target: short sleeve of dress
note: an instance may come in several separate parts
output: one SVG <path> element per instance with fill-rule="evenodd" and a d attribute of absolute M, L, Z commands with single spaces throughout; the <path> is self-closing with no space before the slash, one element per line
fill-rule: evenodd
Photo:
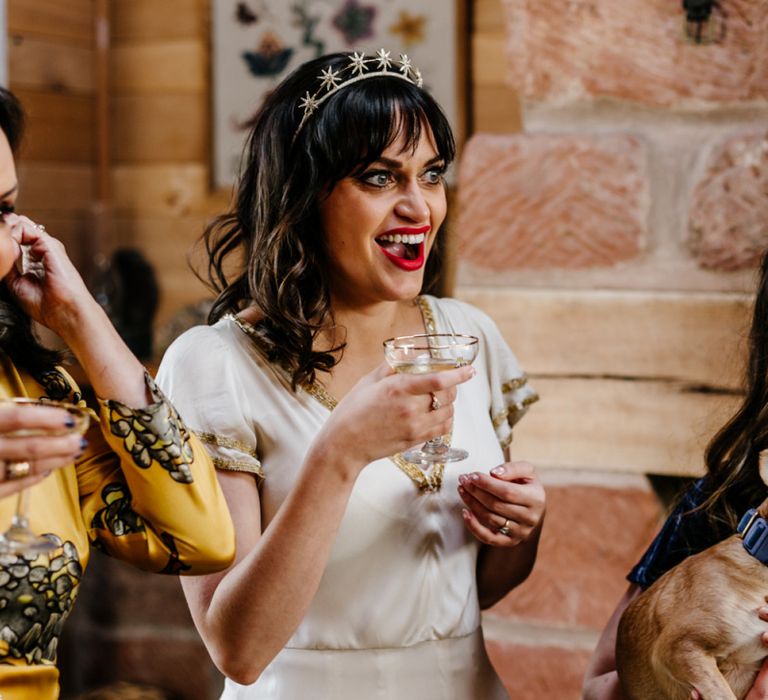
<path fill-rule="evenodd" d="M 638 584 L 642 588 L 647 588 L 665 573 L 688 557 L 698 553 L 722 540 L 729 533 L 715 531 L 703 510 L 694 510 L 705 501 L 707 496 L 705 479 L 698 479 L 684 494 L 649 547 L 627 576 L 628 581 Z"/>
<path fill-rule="evenodd" d="M 490 414 L 499 443 L 504 450 L 512 442 L 513 428 L 526 413 L 531 405 L 540 398 L 529 382 L 516 357 L 505 341 L 494 321 L 486 314 L 473 306 L 454 299 L 439 299 L 436 303 L 429 298 L 431 305 L 438 310 L 436 314 L 438 325 L 458 333 L 472 332 L 480 338 L 480 352 L 484 358 L 487 369 L 490 393 Z M 441 307 L 445 313 L 440 312 Z"/>
<path fill-rule="evenodd" d="M 264 475 L 257 453 L 256 434 L 253 425 L 246 412 L 249 404 L 245 392 L 243 378 L 238 371 L 239 354 L 222 328 L 201 326 L 190 329 L 171 344 L 162 361 L 157 376 L 157 383 L 174 404 L 187 425 L 207 447 L 215 467 L 227 470 L 249 472 L 263 479 Z"/>

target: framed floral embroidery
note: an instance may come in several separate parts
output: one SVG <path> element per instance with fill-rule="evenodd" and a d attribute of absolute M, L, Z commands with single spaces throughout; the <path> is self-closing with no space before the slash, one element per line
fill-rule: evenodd
<path fill-rule="evenodd" d="M 424 76 L 424 84 L 442 105 L 455 129 L 460 133 L 463 127 L 463 40 L 459 39 L 460 28 L 465 26 L 466 0 L 215 0 L 212 4 L 213 185 L 216 189 L 230 187 L 236 177 L 248 122 L 259 107 L 264 96 L 284 77 L 301 63 L 322 54 L 342 50 L 365 51 L 372 54 L 384 46 L 394 57 L 406 53 Z"/>

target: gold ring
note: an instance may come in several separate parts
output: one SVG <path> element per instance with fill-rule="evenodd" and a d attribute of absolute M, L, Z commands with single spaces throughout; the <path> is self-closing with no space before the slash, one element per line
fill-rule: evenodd
<path fill-rule="evenodd" d="M 5 476 L 6 480 L 15 480 L 27 477 L 31 471 L 31 467 L 29 463 L 24 461 L 19 462 L 12 462 L 6 463 L 5 470 Z"/>
<path fill-rule="evenodd" d="M 441 403 L 433 392 L 430 392 L 431 399 L 430 408 L 431 411 L 437 411 L 441 407 Z"/>
<path fill-rule="evenodd" d="M 499 528 L 498 533 L 505 536 L 511 536 L 511 532 L 508 526 L 510 521 L 508 520 L 510 519 L 505 519 L 503 526 Z"/>

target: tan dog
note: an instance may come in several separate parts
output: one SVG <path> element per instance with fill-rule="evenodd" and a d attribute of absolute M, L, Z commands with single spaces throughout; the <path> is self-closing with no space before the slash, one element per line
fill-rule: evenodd
<path fill-rule="evenodd" d="M 617 670 L 626 696 L 631 700 L 689 700 L 694 687 L 704 700 L 742 700 L 751 688 L 768 649 L 761 643 L 761 634 L 766 631 L 766 623 L 758 618 L 757 609 L 765 605 L 768 592 L 768 567 L 745 549 L 745 543 L 749 544 L 764 560 L 768 559 L 768 522 L 768 498 L 759 507 L 747 525 L 744 518 L 739 527 L 745 537 L 736 534 L 698 554 L 689 557 L 661 577 L 628 606 L 619 622 L 616 647 Z M 761 458 L 761 476 L 766 480 L 766 471 Z"/>

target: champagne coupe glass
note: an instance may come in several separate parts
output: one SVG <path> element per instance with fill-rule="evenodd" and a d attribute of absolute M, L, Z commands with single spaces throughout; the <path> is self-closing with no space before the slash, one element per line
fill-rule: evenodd
<path fill-rule="evenodd" d="M 47 535 L 37 535 L 30 529 L 28 517 L 29 501 L 29 489 L 23 489 L 17 495 L 16 508 L 9 528 L 0 535 L 0 553 L 38 553 L 52 551 L 60 546 L 56 539 Z M 0 399 L 0 401 L 24 407 L 41 406 L 52 407 L 67 410 L 75 424 L 71 427 L 63 426 L 59 429 L 31 428 L 23 428 L 3 434 L 7 437 L 62 436 L 72 434 L 84 434 L 88 427 L 90 418 L 86 408 L 69 403 L 45 399 L 19 398 Z"/>
<path fill-rule="evenodd" d="M 384 351 L 387 362 L 396 371 L 401 373 L 418 374 L 447 370 L 472 363 L 477 355 L 479 344 L 478 338 L 470 335 L 450 334 L 422 334 L 395 337 L 384 341 Z M 444 442 L 442 436 L 428 440 L 422 447 L 409 449 L 401 455 L 409 462 L 425 464 L 427 469 L 432 463 L 442 463 L 462 460 L 468 458 L 468 452 L 462 448 L 452 447 Z"/>

